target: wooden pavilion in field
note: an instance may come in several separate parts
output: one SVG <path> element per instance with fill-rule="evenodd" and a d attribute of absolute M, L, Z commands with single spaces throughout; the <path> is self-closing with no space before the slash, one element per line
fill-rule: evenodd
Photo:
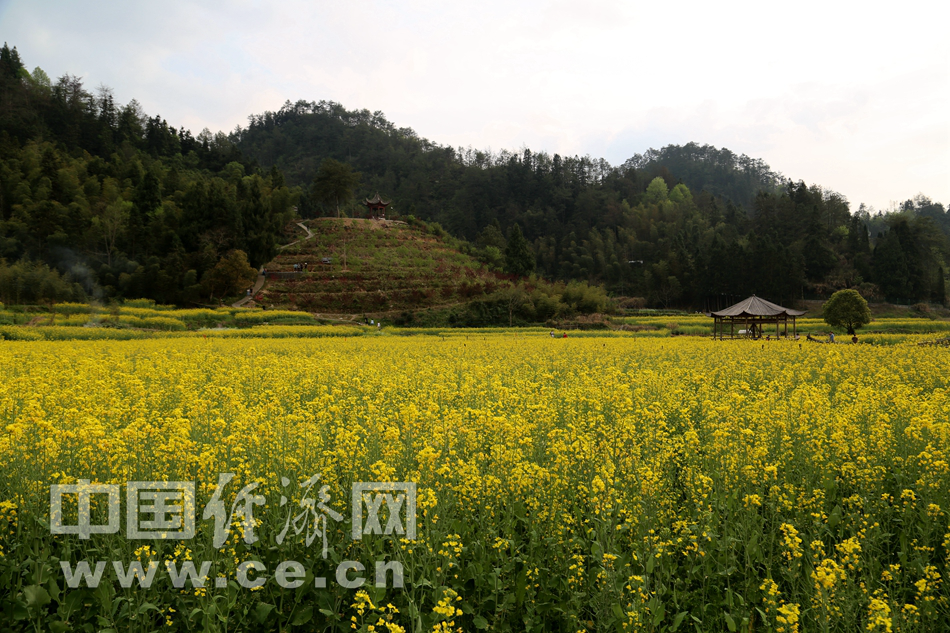
<path fill-rule="evenodd" d="M 796 318 L 802 315 L 806 312 L 783 307 L 752 295 L 748 298 L 722 310 L 708 313 L 714 318 L 714 338 L 724 339 L 725 326 L 727 322 L 730 327 L 730 338 L 734 338 L 737 334 L 757 338 L 771 333 L 765 331 L 775 324 L 775 337 L 788 336 L 788 323 L 790 319 L 793 327 L 793 336 L 797 336 Z"/>

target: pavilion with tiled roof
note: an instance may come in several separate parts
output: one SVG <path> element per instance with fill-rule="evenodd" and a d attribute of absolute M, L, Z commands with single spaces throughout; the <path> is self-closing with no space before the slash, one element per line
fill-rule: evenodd
<path fill-rule="evenodd" d="M 383 200 L 377 192 L 373 198 L 364 200 L 363 204 L 368 207 L 370 213 L 373 218 L 385 218 L 385 213 L 386 207 L 390 205 L 393 202 Z"/>
<path fill-rule="evenodd" d="M 796 318 L 805 314 L 806 312 L 783 307 L 753 295 L 723 310 L 708 313 L 714 318 L 714 339 L 718 336 L 720 340 L 724 339 L 724 331 L 726 322 L 730 323 L 730 337 L 734 338 L 736 334 L 736 324 L 741 327 L 738 333 L 755 338 L 765 335 L 764 327 L 775 324 L 775 337 L 788 336 L 788 321 L 791 320 L 793 327 L 793 336 L 797 336 Z"/>

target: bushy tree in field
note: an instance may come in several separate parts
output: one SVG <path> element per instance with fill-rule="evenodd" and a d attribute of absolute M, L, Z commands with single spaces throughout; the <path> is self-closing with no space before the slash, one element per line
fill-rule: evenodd
<path fill-rule="evenodd" d="M 849 335 L 855 335 L 855 329 L 869 323 L 871 319 L 871 314 L 866 301 L 856 290 L 850 289 L 837 291 L 823 306 L 823 317 L 826 323 L 834 327 L 845 327 Z"/>
<path fill-rule="evenodd" d="M 253 284 L 257 276 L 257 272 L 249 264 L 246 253 L 240 250 L 233 250 L 226 254 L 213 268 L 206 272 L 202 280 L 202 288 L 205 294 L 211 298 L 238 295 L 245 289 Z"/>

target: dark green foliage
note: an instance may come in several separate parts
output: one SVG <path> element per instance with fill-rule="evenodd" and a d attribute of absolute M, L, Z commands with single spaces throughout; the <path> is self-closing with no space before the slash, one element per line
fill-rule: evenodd
<path fill-rule="evenodd" d="M 238 205 L 243 221 L 242 227 L 245 235 L 244 243 L 251 267 L 258 268 L 272 259 L 277 251 L 276 237 L 280 228 L 282 216 L 272 213 L 267 204 L 269 201 L 272 207 L 276 204 L 277 208 L 286 208 L 288 200 L 274 200 L 273 188 L 270 201 L 266 199 L 262 190 L 264 183 L 259 179 L 251 179 L 250 183 L 239 188 L 240 196 Z M 282 192 L 286 195 L 286 188 L 278 191 L 278 197 Z"/>
<path fill-rule="evenodd" d="M 44 280 L 57 273 L 69 288 L 66 292 L 51 282 L 37 285 L 40 293 L 23 301 L 54 299 L 68 295 L 78 300 L 147 296 L 165 303 L 193 302 L 202 299 L 198 281 L 228 252 L 241 248 L 255 268 L 273 258 L 281 228 L 292 216 L 298 193 L 287 188 L 279 171 L 263 172 L 242 157 L 238 148 L 224 135 L 204 131 L 196 138 L 183 129 L 177 131 L 158 116 L 148 118 L 135 100 L 124 106 L 116 104 L 109 89 L 100 89 L 96 96 L 87 92 L 78 78 L 66 75 L 51 85 L 42 70 L 27 74 L 16 50 L 0 48 L 0 256 L 12 263 L 18 260 L 38 262 L 30 270 L 45 264 Z"/>
<path fill-rule="evenodd" d="M 50 302 L 62 302 L 81 301 L 86 297 L 81 285 L 70 274 L 64 275 L 44 264 L 26 260 L 22 260 L 9 265 L 0 259 L 0 303 L 11 305 Z"/>
<path fill-rule="evenodd" d="M 354 190 L 359 186 L 361 175 L 353 170 L 349 164 L 340 162 L 330 158 L 325 158 L 321 163 L 311 187 L 311 197 L 315 203 L 326 205 L 336 210 L 336 217 L 340 217 L 340 207 L 354 198 Z"/>
<path fill-rule="evenodd" d="M 177 131 L 159 116 L 147 116 L 138 103 L 116 104 L 109 89 L 91 95 L 69 74 L 51 83 L 40 69 L 28 74 L 15 48 L 0 48 L 0 256 L 11 262 L 27 256 L 64 272 L 77 259 L 91 271 L 85 286 L 104 296 L 126 296 L 139 291 L 162 301 L 193 301 L 197 281 L 183 277 L 192 270 L 199 280 L 229 250 L 242 249 L 256 268 L 274 256 L 280 228 L 297 204 L 305 217 L 342 206 L 354 195 L 392 197 L 394 216 L 417 216 L 477 245 L 471 250 L 491 267 L 604 285 L 613 295 L 647 297 L 653 305 L 704 308 L 723 297 L 756 294 L 784 304 L 859 286 L 867 296 L 912 303 L 938 295 L 938 268 L 950 261 L 950 214 L 942 205 L 919 195 L 886 215 L 861 208 L 852 217 L 846 200 L 832 191 L 786 180 L 762 162 L 709 146 L 672 145 L 635 156 L 617 168 L 590 157 L 564 157 L 529 151 L 496 153 L 440 146 L 386 120 L 381 112 L 348 111 L 335 102 L 287 102 L 280 111 L 251 117 L 249 127 L 231 135 Z M 516 224 L 527 245 L 517 244 L 520 260 L 508 261 L 506 235 Z"/>
<path fill-rule="evenodd" d="M 906 210 L 889 218 L 890 227 L 885 233 L 879 234 L 872 259 L 874 277 L 885 297 L 894 303 L 910 303 L 930 300 L 937 292 L 938 280 L 944 277 L 938 272 L 950 258 L 947 236 L 943 234 L 933 216 L 919 216 Z"/>
<path fill-rule="evenodd" d="M 233 250 L 220 259 L 215 266 L 204 274 L 201 284 L 204 295 L 211 299 L 239 294 L 245 289 L 252 286 L 257 276 L 257 271 L 250 267 L 246 254 L 239 250 Z"/>
<path fill-rule="evenodd" d="M 936 303 L 941 305 L 946 304 L 947 299 L 946 292 L 944 267 L 940 266 L 938 270 L 936 281 L 934 285 L 933 300 Z"/>
<path fill-rule="evenodd" d="M 909 301 L 911 290 L 908 280 L 910 273 L 898 234 L 894 231 L 890 231 L 885 235 L 879 238 L 874 251 L 873 266 L 875 279 L 884 295 L 890 301 L 900 303 Z"/>
<path fill-rule="evenodd" d="M 283 168 L 293 183 L 310 184 L 323 158 L 345 161 L 364 175 L 358 195 L 370 196 L 377 191 L 394 199 L 394 211 L 438 222 L 451 233 L 475 242 L 481 259 L 492 266 L 504 265 L 505 235 L 516 223 L 534 251 L 537 272 L 549 278 L 602 283 L 614 294 L 647 297 L 653 305 L 706 306 L 711 296 L 757 294 L 785 304 L 807 296 L 826 296 L 838 289 L 861 286 L 876 292 L 879 267 L 873 266 L 870 232 L 887 223 L 863 209 L 852 217 L 845 199 L 831 191 L 786 180 L 761 161 L 709 146 L 671 146 L 637 155 L 618 168 L 588 157 L 560 157 L 529 151 L 492 153 L 436 145 L 405 128 L 397 128 L 378 112 L 352 112 L 333 102 L 298 102 L 252 118 L 249 127 L 232 136 L 242 150 L 262 164 Z M 944 207 L 921 197 L 903 212 L 914 223 L 929 217 L 938 227 L 950 226 Z M 927 248 L 950 260 L 945 233 L 937 230 Z M 936 278 L 937 259 L 924 262 L 922 272 L 927 279 Z M 929 284 L 915 283 L 908 294 L 931 296 Z M 897 283 L 907 287 L 905 275 Z"/>
<path fill-rule="evenodd" d="M 567 283 L 547 283 L 532 277 L 486 296 L 481 296 L 463 304 L 441 309 L 432 309 L 412 312 L 406 311 L 395 320 L 395 325 L 421 327 L 469 327 L 522 326 L 543 323 L 554 323 L 580 315 L 606 312 L 610 302 L 603 288 L 579 282 Z"/>
<path fill-rule="evenodd" d="M 483 231 L 478 235 L 477 244 L 482 247 L 493 247 L 502 251 L 506 248 L 507 242 L 502 231 L 500 226 L 497 220 L 485 227 Z"/>
<path fill-rule="evenodd" d="M 524 276 L 535 270 L 535 259 L 530 246 L 524 237 L 518 224 L 515 224 L 512 228 L 509 235 L 505 249 L 505 266 L 506 272 L 519 276 Z"/>
<path fill-rule="evenodd" d="M 709 145 L 702 146 L 691 142 L 683 146 L 669 145 L 660 150 L 651 149 L 641 155 L 637 154 L 624 163 L 624 167 L 647 171 L 665 168 L 693 191 L 705 191 L 737 205 L 751 209 L 753 200 L 760 191 L 779 192 L 783 182 L 781 174 L 774 172 L 762 159 L 753 159 L 745 155 L 737 156 L 726 148 L 719 149 Z"/>

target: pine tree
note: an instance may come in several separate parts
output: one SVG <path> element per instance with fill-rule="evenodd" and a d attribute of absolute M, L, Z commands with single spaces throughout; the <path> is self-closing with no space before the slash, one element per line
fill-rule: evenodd
<path fill-rule="evenodd" d="M 505 251 L 505 267 L 507 272 L 513 274 L 520 276 L 524 276 L 535 270 L 535 259 L 529 244 L 523 235 L 519 225 L 517 223 L 512 226 Z"/>

